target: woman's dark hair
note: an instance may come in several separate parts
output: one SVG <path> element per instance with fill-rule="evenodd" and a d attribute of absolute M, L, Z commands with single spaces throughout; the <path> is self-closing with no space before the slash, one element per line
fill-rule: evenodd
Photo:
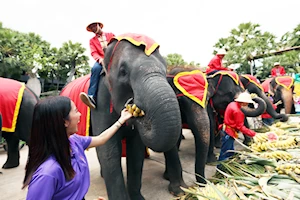
<path fill-rule="evenodd" d="M 70 145 L 68 137 L 66 132 L 65 121 L 69 119 L 69 114 L 71 110 L 71 101 L 68 97 L 61 96 L 49 97 L 42 100 L 37 103 L 34 109 L 32 125 L 30 138 L 29 143 L 29 155 L 28 160 L 26 166 L 26 171 L 23 183 L 23 189 L 29 184 L 33 174 L 37 169 L 49 156 L 53 155 L 61 167 L 67 180 L 71 180 L 74 176 L 75 172 L 71 164 Z"/>

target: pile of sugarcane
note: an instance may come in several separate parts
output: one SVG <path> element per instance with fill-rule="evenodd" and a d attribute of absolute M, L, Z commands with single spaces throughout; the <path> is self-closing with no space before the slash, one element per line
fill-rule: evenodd
<path fill-rule="evenodd" d="M 219 200 L 252 199 L 261 199 L 276 200 L 280 199 L 289 200 L 300 200 L 300 150 L 299 146 L 300 140 L 300 126 L 297 124 L 278 122 L 268 128 L 268 132 L 262 133 L 258 133 L 253 139 L 252 144 L 243 151 L 233 151 L 237 154 L 230 159 L 225 161 L 219 162 L 216 169 L 216 173 L 212 179 L 208 180 L 206 185 L 196 183 L 198 186 L 187 188 L 182 188 L 186 193 L 186 195 L 177 199 L 183 200 L 210 199 Z"/>

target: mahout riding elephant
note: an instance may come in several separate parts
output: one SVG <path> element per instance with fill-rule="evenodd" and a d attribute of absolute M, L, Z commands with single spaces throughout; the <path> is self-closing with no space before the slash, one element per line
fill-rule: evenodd
<path fill-rule="evenodd" d="M 295 114 L 295 109 L 293 97 L 294 84 L 294 80 L 292 77 L 288 76 L 278 76 L 280 77 L 275 77 L 266 79 L 262 84 L 264 91 L 269 93 L 272 95 L 274 103 L 278 103 L 276 102 L 281 101 L 283 103 L 278 105 L 276 111 L 279 112 L 283 107 L 285 111 L 285 114 Z"/>
<path fill-rule="evenodd" d="M 34 107 L 38 100 L 37 96 L 28 88 L 22 83 L 11 79 L 4 78 L 0 78 L 0 113 L 2 113 L 2 137 L 6 140 L 7 146 L 7 153 L 8 157 L 2 168 L 8 169 L 9 168 L 13 168 L 19 166 L 19 141 L 22 140 L 28 143 L 29 139 Z"/>
<path fill-rule="evenodd" d="M 138 117 L 128 120 L 127 126 L 123 126 L 105 145 L 96 148 L 97 154 L 101 167 L 102 174 L 105 182 L 109 199 L 116 200 L 125 199 L 137 200 L 144 199 L 140 191 L 145 148 L 146 146 L 157 152 L 165 152 L 166 158 L 166 166 L 170 182 L 169 188 L 170 192 L 176 195 L 182 193 L 180 186 L 185 185 L 182 178 L 182 170 L 177 148 L 176 144 L 179 138 L 181 131 L 181 119 L 179 105 L 175 93 L 167 81 L 166 76 L 166 63 L 163 57 L 159 54 L 158 44 L 148 37 L 143 35 L 133 34 L 125 34 L 114 38 L 110 42 L 105 52 L 104 65 L 104 71 L 106 72 L 101 74 L 97 96 L 97 108 L 91 111 L 92 132 L 95 135 L 100 133 L 112 125 L 118 118 L 121 111 L 128 100 L 132 98 L 131 104 L 134 104 L 146 114 L 142 117 Z M 127 191 L 124 179 L 121 164 L 121 140 L 126 137 Z"/>
<path fill-rule="evenodd" d="M 204 183 L 206 182 L 200 177 L 196 175 L 198 174 L 205 178 L 205 167 L 209 144 L 210 136 L 209 120 L 206 108 L 207 102 L 208 97 L 209 99 L 208 83 L 205 74 L 195 68 L 189 68 L 177 67 L 168 72 L 167 79 L 169 83 L 175 92 L 179 103 L 181 114 L 182 123 L 187 125 L 193 134 L 195 143 L 195 170 L 196 178 L 197 182 Z"/>
<path fill-rule="evenodd" d="M 208 104 L 207 108 L 210 121 L 210 143 L 208 155 L 207 162 L 208 163 L 216 161 L 216 157 L 214 153 L 215 139 L 215 133 L 218 129 L 217 125 L 223 123 L 223 117 L 227 106 L 230 102 L 234 101 L 234 98 L 240 93 L 244 91 L 244 89 L 241 85 L 239 77 L 235 72 L 229 71 L 219 71 L 214 74 L 207 77 L 208 82 L 209 86 L 213 88 L 213 93 L 210 98 Z M 247 117 L 255 117 L 260 115 L 265 112 L 266 108 L 266 104 L 264 100 L 259 97 L 252 99 L 258 104 L 258 108 L 242 108 L 242 110 Z M 216 136 L 216 141 L 219 142 L 220 138 Z"/>
<path fill-rule="evenodd" d="M 246 74 L 247 75 L 240 75 L 240 80 L 244 87 L 246 89 L 251 93 L 255 93 L 265 101 L 267 106 L 266 111 L 269 114 L 275 119 L 278 119 L 284 122 L 288 120 L 288 116 L 285 114 L 281 114 L 277 112 L 276 111 L 272 105 L 272 101 L 271 103 L 269 96 L 268 98 L 262 86 L 259 82 L 254 76 Z"/>

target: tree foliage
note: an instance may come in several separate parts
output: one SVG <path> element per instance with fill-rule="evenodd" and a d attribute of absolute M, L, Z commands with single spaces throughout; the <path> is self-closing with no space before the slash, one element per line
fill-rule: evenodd
<path fill-rule="evenodd" d="M 189 62 L 189 63 L 183 59 L 182 55 L 175 53 L 171 54 L 169 54 L 165 57 L 164 57 L 167 63 L 168 69 L 169 70 L 170 70 L 175 67 L 200 67 L 200 63 L 197 63 L 194 61 Z"/>
<path fill-rule="evenodd" d="M 49 82 L 54 80 L 65 82 L 72 79 L 73 76 L 77 77 L 90 73 L 90 68 L 88 65 L 88 57 L 84 55 L 85 50 L 80 43 L 73 43 L 70 41 L 64 43 L 59 49 L 55 48 L 51 48 L 50 43 L 44 40 L 38 35 L 34 33 L 23 33 L 3 27 L 0 21 L 0 76 L 16 79 L 18 80 L 22 74 L 29 74 L 30 76 L 34 76 L 38 75 L 42 78 Z"/>
<path fill-rule="evenodd" d="M 237 28 L 231 30 L 229 37 L 225 38 L 220 38 L 218 42 L 213 46 L 216 48 L 225 48 L 228 52 L 224 59 L 228 61 L 228 64 L 239 63 L 241 68 L 238 68 L 237 72 L 245 74 L 251 73 L 250 68 L 251 63 L 249 61 L 256 55 L 261 55 L 291 47 L 296 46 L 300 46 L 300 24 L 292 31 L 285 34 L 278 40 L 273 34 L 269 32 L 265 32 L 261 31 L 259 24 L 254 24 L 249 22 L 240 24 Z M 279 55 L 273 56 L 269 56 L 259 60 L 260 65 L 255 66 L 252 72 L 256 75 L 261 78 L 265 78 L 270 75 L 271 68 L 273 67 L 274 62 L 280 62 L 285 68 L 287 73 L 299 73 L 299 63 L 300 55 L 299 51 L 290 51 Z"/>

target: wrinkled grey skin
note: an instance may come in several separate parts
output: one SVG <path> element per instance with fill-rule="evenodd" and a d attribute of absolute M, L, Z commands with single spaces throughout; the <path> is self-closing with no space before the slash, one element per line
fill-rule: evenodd
<path fill-rule="evenodd" d="M 116 122 L 125 103 L 129 98 L 134 97 L 133 102 L 145 112 L 145 117 L 128 119 L 127 126 L 122 127 L 105 145 L 96 148 L 98 158 L 101 165 L 102 174 L 104 178 L 107 190 L 108 196 L 110 200 L 139 200 L 144 199 L 140 191 L 145 148 L 146 146 L 157 152 L 166 152 L 173 159 L 166 159 L 167 166 L 170 166 L 170 180 L 169 191 L 176 195 L 182 193 L 180 187 L 183 183 L 181 165 L 178 154 L 176 144 L 179 138 L 181 131 L 181 119 L 179 105 L 174 92 L 166 80 L 166 65 L 165 61 L 157 49 L 148 57 L 144 52 L 144 47 L 137 47 L 122 39 L 112 54 L 116 41 L 111 42 L 105 52 L 104 64 L 108 72 L 104 77 L 103 73 L 99 83 L 99 87 L 97 99 L 97 108 L 91 112 L 92 131 L 95 136 L 102 132 Z M 125 185 L 121 164 L 121 140 L 126 137 L 127 184 Z"/>
<path fill-rule="evenodd" d="M 283 103 L 278 106 L 276 110 L 277 112 L 281 112 L 280 111 L 283 107 L 285 111 L 285 114 L 295 114 L 295 108 L 294 104 L 293 95 L 294 86 L 293 86 L 289 89 L 286 88 L 277 84 L 275 80 L 275 78 L 273 78 L 270 83 L 270 90 L 274 93 L 273 100 L 274 98 L 274 103 L 276 103 L 281 100 Z"/>
<path fill-rule="evenodd" d="M 7 160 L 2 167 L 3 168 L 5 169 L 12 168 L 19 166 L 19 160 L 20 156 L 19 151 L 19 144 L 20 140 L 24 141 L 28 144 L 32 122 L 34 106 L 35 106 L 38 100 L 37 96 L 28 88 L 25 88 L 17 120 L 16 128 L 14 133 L 2 131 L 2 135 L 5 139 L 7 144 L 7 156 L 8 154 Z M 5 100 L 4 102 L 0 102 L 1 104 L 4 103 L 5 105 Z M 4 113 L 2 113 L 3 117 L 4 119 Z"/>
<path fill-rule="evenodd" d="M 288 120 L 288 116 L 284 114 L 280 114 L 274 109 L 270 100 L 266 95 L 263 90 L 256 85 L 252 82 L 250 81 L 242 75 L 243 76 L 240 76 L 241 83 L 243 84 L 244 88 L 248 90 L 250 94 L 251 93 L 255 93 L 256 94 L 265 101 L 267 106 L 266 111 L 269 114 L 275 119 L 279 119 L 284 122 Z"/>
<path fill-rule="evenodd" d="M 195 144 L 195 174 L 200 175 L 205 178 L 205 167 L 209 144 L 210 139 L 209 120 L 206 108 L 203 107 L 186 96 L 179 96 L 178 98 L 181 114 L 182 123 L 188 125 L 192 132 L 194 136 Z M 173 68 L 168 74 L 167 78 L 169 83 L 172 87 L 176 94 L 183 94 L 174 84 L 173 80 L 175 75 L 181 72 L 186 71 L 190 71 L 194 70 L 193 68 L 189 69 L 185 68 Z M 201 183 L 205 183 L 204 179 L 196 175 L 197 182 Z M 179 143 L 180 145 L 180 140 Z"/>
<path fill-rule="evenodd" d="M 215 132 L 219 128 L 215 126 L 218 124 L 215 122 L 223 123 L 223 118 L 220 117 L 220 114 L 223 115 L 228 104 L 231 103 L 238 94 L 244 91 L 242 87 L 234 82 L 229 76 L 223 75 L 222 79 L 220 80 L 221 75 L 217 75 L 213 77 L 211 76 L 206 77 L 208 78 L 209 86 L 213 88 L 213 92 L 212 96 L 209 101 L 207 109 L 210 121 L 210 143 L 208 155 L 207 162 L 208 163 L 216 161 L 216 157 L 214 153 L 215 139 Z M 258 97 L 252 100 L 259 104 L 257 109 L 252 109 L 250 108 L 246 109 L 242 108 L 242 110 L 246 116 L 251 117 L 255 117 L 260 115 L 265 112 L 266 108 L 266 104 L 263 99 Z M 220 138 L 217 138 L 219 143 Z"/>

